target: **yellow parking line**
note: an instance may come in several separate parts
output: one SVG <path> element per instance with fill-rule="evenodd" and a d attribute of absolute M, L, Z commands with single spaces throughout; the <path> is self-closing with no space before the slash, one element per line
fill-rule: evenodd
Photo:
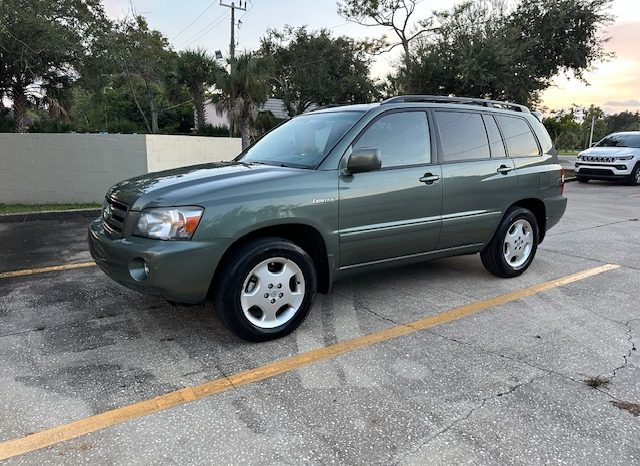
<path fill-rule="evenodd" d="M 197 400 L 237 387 L 273 377 L 292 370 L 376 344 L 449 322 L 485 310 L 600 274 L 621 267 L 611 263 L 579 272 L 568 276 L 453 309 L 405 324 L 400 325 L 272 362 L 263 366 L 233 374 L 227 377 L 210 381 L 200 385 L 188 387 L 153 398 L 115 409 L 11 440 L 0 443 L 0 461 L 50 446 L 96 431 L 173 407 L 181 405 Z"/>
<path fill-rule="evenodd" d="M 68 264 L 35 268 L 18 270 L 14 271 L 0 272 L 0 279 L 31 275 L 49 272 L 66 270 L 96 266 L 95 262 L 91 261 L 92 262 L 74 263 Z"/>

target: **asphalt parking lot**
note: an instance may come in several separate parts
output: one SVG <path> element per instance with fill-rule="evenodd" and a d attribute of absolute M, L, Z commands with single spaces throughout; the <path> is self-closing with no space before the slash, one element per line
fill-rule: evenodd
<path fill-rule="evenodd" d="M 0 458 L 11 464 L 297 464 L 301 463 L 380 464 L 541 464 L 637 464 L 640 460 L 640 255 L 640 189 L 594 182 L 587 185 L 567 184 L 569 208 L 561 223 L 550 231 L 530 269 L 522 277 L 503 281 L 486 272 L 477 256 L 465 256 L 365 274 L 337 283 L 332 294 L 320 297 L 308 320 L 291 336 L 264 344 L 243 343 L 225 330 L 207 306 L 174 307 L 157 298 L 142 295 L 115 284 L 90 264 L 85 239 L 88 218 L 0 224 Z M 61 270 L 32 270 L 61 265 Z M 6 274 L 20 269 L 25 275 Z"/>

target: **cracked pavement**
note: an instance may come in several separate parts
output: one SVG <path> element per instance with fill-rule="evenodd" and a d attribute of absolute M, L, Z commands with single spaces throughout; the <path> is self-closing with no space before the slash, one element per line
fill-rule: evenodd
<path fill-rule="evenodd" d="M 283 339 L 258 345 L 241 342 L 225 331 L 207 306 L 175 307 L 120 287 L 94 268 L 58 272 L 0 280 L 0 441 L 12 438 L 255 367 L 296 354 L 397 325 L 607 263 L 620 264 L 620 268 L 440 325 L 102 430 L 9 460 L 8 464 L 369 464 L 632 464 L 640 462 L 640 419 L 632 408 L 640 403 L 640 272 L 640 192 L 637 188 L 599 183 L 567 184 L 568 210 L 561 223 L 549 232 L 531 268 L 523 276 L 507 281 L 488 275 L 477 256 L 466 256 L 362 274 L 338 283 L 332 295 L 320 296 L 310 316 L 297 332 Z M 0 271 L 88 260 L 85 244 L 86 218 L 77 220 L 0 224 Z M 585 379 L 600 376 L 609 382 L 595 389 L 585 385 Z M 60 237 L 47 234 L 62 229 Z"/>

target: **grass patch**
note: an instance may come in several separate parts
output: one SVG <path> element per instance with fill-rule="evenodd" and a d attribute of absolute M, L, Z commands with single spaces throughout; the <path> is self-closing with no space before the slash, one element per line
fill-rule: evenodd
<path fill-rule="evenodd" d="M 100 208 L 102 204 L 94 203 L 74 203 L 72 204 L 36 204 L 32 205 L 26 204 L 0 204 L 0 214 L 11 214 L 18 213 L 37 212 L 59 210 L 68 210 L 89 209 Z"/>
<path fill-rule="evenodd" d="M 576 156 L 578 155 L 580 151 L 576 150 L 559 150 L 558 153 L 558 155 L 563 156 Z"/>
<path fill-rule="evenodd" d="M 607 385 L 610 381 L 609 379 L 601 376 L 595 376 L 584 380 L 584 383 L 588 386 L 594 388 L 599 388 Z"/>

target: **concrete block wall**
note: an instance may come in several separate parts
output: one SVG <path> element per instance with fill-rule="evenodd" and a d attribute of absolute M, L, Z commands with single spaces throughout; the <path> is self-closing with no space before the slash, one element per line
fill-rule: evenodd
<path fill-rule="evenodd" d="M 19 134 L 1 133 L 0 138 L 0 203 L 23 203 L 27 204 L 48 203 L 101 202 L 107 189 L 119 181 L 150 172 L 211 161 L 230 160 L 240 152 L 241 143 L 239 139 L 156 135 L 65 134 Z"/>
<path fill-rule="evenodd" d="M 154 172 L 179 167 L 211 162 L 233 160 L 241 151 L 241 142 L 239 138 L 200 137 L 194 136 L 184 137 L 165 135 L 147 135 L 147 150 L 148 172 Z"/>

